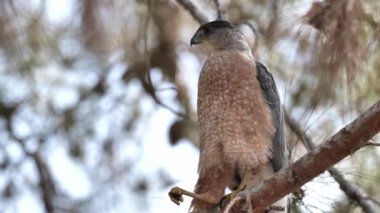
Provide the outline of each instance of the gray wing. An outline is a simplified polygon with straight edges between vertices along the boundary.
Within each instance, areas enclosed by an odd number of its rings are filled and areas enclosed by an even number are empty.
[[[284,167],[287,163],[285,142],[284,135],[284,117],[276,85],[272,76],[264,65],[259,62],[256,62],[257,78],[260,84],[261,89],[266,100],[270,108],[274,124],[276,131],[274,136],[272,140],[272,154],[271,161],[274,171],[277,172]]]

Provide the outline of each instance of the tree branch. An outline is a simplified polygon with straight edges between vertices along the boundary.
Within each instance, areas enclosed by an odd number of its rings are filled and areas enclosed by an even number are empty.
[[[220,5],[219,0],[214,0],[215,8],[217,12],[217,19],[222,19],[222,14],[223,16],[222,11]]]
[[[36,165],[39,176],[39,185],[42,196],[42,201],[44,206],[47,213],[52,213],[54,210],[54,204],[53,200],[56,193],[55,189],[55,185],[52,177],[50,173],[49,169],[46,164],[41,157],[39,151],[41,144],[45,141],[45,137],[41,136],[39,140],[38,149],[34,152],[29,152],[25,145],[25,141],[17,136],[14,132],[12,125],[12,121],[13,111],[6,119],[6,128],[9,134],[10,138],[20,145],[25,154],[30,157]],[[19,105],[18,103],[14,109],[16,109]],[[58,129],[55,128],[54,131]]]
[[[39,173],[40,178],[39,182],[39,186],[42,192],[42,197],[44,206],[47,213],[51,213],[54,212],[54,204],[53,199],[55,195],[55,186],[52,179],[51,175],[47,166],[43,160],[38,152],[37,152],[32,155],[33,160],[36,164],[38,173]]]
[[[177,0],[178,3],[184,7],[184,9],[188,10],[191,15],[201,24],[203,24],[209,22],[209,19],[206,14],[202,12],[199,8],[194,5],[192,1],[188,0]]]
[[[243,199],[249,195],[253,208],[262,207],[266,207],[299,188],[347,156],[353,153],[359,149],[372,137],[380,131],[380,100],[377,103],[356,119],[327,140],[316,149],[311,151],[289,166],[283,169],[273,176],[264,180],[255,187],[240,192],[237,196],[241,196]]]
[[[148,49],[148,31],[151,18],[153,4],[152,6],[152,0],[148,0],[148,7],[147,16],[145,20],[143,35],[144,35],[144,52],[146,60],[145,61],[145,71],[146,75],[144,76],[140,76],[141,78],[140,79],[143,86],[146,91],[153,99],[158,105],[168,110],[179,117],[184,117],[185,115],[184,113],[178,112],[174,109],[160,100],[158,96],[156,94],[156,89],[154,85],[153,84],[151,77],[151,54]]]
[[[366,146],[380,146],[380,143],[370,142],[369,142],[364,145]]]
[[[54,212],[54,204],[53,200],[56,194],[54,181],[49,170],[49,169],[44,161],[41,157],[39,151],[40,147],[34,152],[29,152],[26,148],[23,140],[19,138],[14,134],[12,129],[10,133],[11,138],[20,145],[27,156],[31,157],[31,158],[34,162],[36,164],[38,175],[39,173],[39,180],[38,184],[40,188],[41,196],[43,204],[47,213],[51,213]],[[40,142],[39,147],[41,143],[41,141],[44,139],[40,139]]]
[[[341,189],[346,195],[350,200],[354,201],[362,208],[364,212],[375,212],[376,208],[374,205],[373,201],[368,199],[369,195],[359,186],[346,180],[342,174],[336,169],[336,168],[332,167],[328,170],[330,174],[339,185]],[[284,110],[285,118],[286,123],[292,132],[295,133],[298,138],[302,141],[304,145],[309,151],[314,150],[317,148],[313,142],[310,136],[305,133],[294,119]],[[371,142],[365,143],[367,144]]]

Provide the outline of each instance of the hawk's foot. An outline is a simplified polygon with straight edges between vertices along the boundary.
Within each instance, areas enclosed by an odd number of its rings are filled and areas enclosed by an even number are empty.
[[[185,190],[182,189],[178,187],[173,187],[175,188],[172,188],[168,194],[170,198],[175,204],[179,205],[181,204],[179,203],[184,201],[182,194],[183,195]]]
[[[180,202],[184,202],[183,195],[186,195],[195,199],[211,204],[217,204],[218,202],[211,196],[205,193],[206,194],[199,194],[195,193],[182,189],[178,187],[173,187],[168,194],[170,198],[175,204],[180,205]]]
[[[240,185],[237,189],[228,194],[224,195],[220,202],[221,205],[224,201],[230,201],[235,197],[236,197],[237,194],[242,191],[246,188],[246,185]]]

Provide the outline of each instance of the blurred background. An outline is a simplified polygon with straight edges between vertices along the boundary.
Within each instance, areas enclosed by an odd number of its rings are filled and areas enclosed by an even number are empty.
[[[159,0],[2,0],[0,6],[0,212],[183,212],[187,212],[191,199],[185,198],[184,204],[178,207],[169,200],[167,194],[171,187],[178,186],[192,190],[197,177],[198,143],[196,120],[197,79],[205,56],[195,48],[190,48],[189,41],[200,24],[188,9],[189,1]],[[316,144],[320,143],[351,121],[380,98],[380,2],[376,0],[327,0],[314,2],[300,0],[278,1],[248,0],[193,1],[196,9],[207,21],[216,19],[218,12],[242,29],[254,50],[255,57],[269,68],[275,78],[287,117],[286,135],[290,159],[295,160],[307,152],[302,137],[306,136]],[[337,170],[346,180],[359,186],[379,211],[380,197],[380,152],[376,145],[380,141],[378,136],[368,145],[336,165]],[[363,212],[362,208],[344,194],[330,174],[326,172],[303,187],[304,195],[302,199],[292,199],[294,212]]]

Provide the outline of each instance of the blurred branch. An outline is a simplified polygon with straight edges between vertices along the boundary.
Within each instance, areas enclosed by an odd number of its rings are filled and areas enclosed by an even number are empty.
[[[266,207],[290,193],[296,190],[341,160],[359,149],[371,138],[380,131],[380,100],[365,112],[353,121],[323,143],[316,149],[309,152],[291,165],[281,170],[273,176],[262,181],[255,187],[243,191],[237,194],[236,199],[245,200],[245,198],[249,197],[252,204],[253,208],[262,207]],[[375,212],[370,206],[367,212]],[[274,193],[273,189],[276,189]]]
[[[271,46],[273,45],[275,36],[276,38],[276,31],[279,23],[280,23],[279,19],[279,15],[278,8],[279,1],[275,0],[271,0],[270,2],[271,12],[271,16],[269,24],[266,30],[264,31],[265,33],[264,37],[266,38],[265,40],[268,45]]]
[[[39,148],[36,152],[32,153],[27,150],[25,146],[24,141],[13,134],[13,132],[10,132],[11,138],[17,142],[22,148],[25,154],[30,157],[32,158],[36,165],[38,174],[39,174],[39,186],[42,194],[42,198],[43,204],[47,213],[51,213],[54,212],[54,204],[53,199],[55,195],[55,186],[52,177],[48,168],[46,164],[41,157],[39,153]]]
[[[55,186],[52,177],[48,168],[46,164],[41,157],[39,153],[40,145],[45,141],[46,137],[42,136],[39,141],[39,146],[34,153],[30,152],[25,146],[25,140],[17,136],[14,131],[12,124],[12,120],[13,114],[16,110],[20,104],[20,103],[10,108],[9,113],[4,117],[6,121],[6,127],[8,132],[11,139],[18,143],[26,155],[32,158],[36,165],[39,176],[39,186],[42,193],[42,199],[46,212],[51,213],[54,211],[54,205],[53,200],[55,193]],[[56,132],[56,129],[52,130]],[[50,131],[49,133],[48,135],[50,135]]]
[[[374,30],[378,29],[379,25],[380,24],[376,22],[372,15],[365,13],[363,15],[364,19]]]
[[[371,200],[368,200],[369,195],[359,186],[346,180],[340,172],[336,168],[332,167],[327,170],[330,174],[339,185],[341,189],[346,195],[350,199],[358,204],[362,208],[364,212],[375,212],[376,209]],[[285,118],[286,123],[292,132],[301,140],[309,152],[318,148],[313,142],[310,136],[305,133],[296,121],[296,120],[289,115],[289,113],[284,110]]]
[[[336,168],[333,167],[328,170],[331,175],[339,185],[342,191],[344,191],[346,195],[350,200],[354,201],[362,208],[364,212],[370,213],[374,213],[377,212],[374,204],[377,204],[370,199],[368,199],[369,195],[360,186],[350,182],[346,180],[343,176]]]
[[[372,201],[378,205],[380,206],[380,201],[375,199],[376,198],[370,197],[368,197],[366,198]]]
[[[39,182],[39,186],[42,191],[42,197],[46,212],[50,213],[54,212],[54,206],[53,199],[55,195],[55,186],[48,168],[44,161],[42,159],[38,151],[36,153],[32,154],[32,157],[35,163],[36,163],[37,169],[38,172],[40,177]]]
[[[184,117],[185,115],[184,113],[178,112],[166,104],[162,102],[156,94],[156,89],[152,81],[150,71],[151,73],[151,53],[149,52],[148,45],[148,31],[152,13],[153,6],[153,2],[152,0],[148,0],[148,9],[147,16],[145,20],[144,31],[144,50],[145,58],[146,78],[142,78],[141,81],[145,89],[155,102],[155,103],[164,108],[168,110],[174,114],[180,117]]]
[[[215,7],[217,12],[217,19],[222,19],[222,15],[223,16],[219,1],[220,0],[214,0]]]
[[[295,133],[298,138],[302,141],[304,145],[309,151],[312,150],[316,149],[317,147],[312,141],[310,137],[306,134],[298,124],[296,120],[290,116],[288,112],[284,109],[285,122],[293,133]]]
[[[203,24],[209,22],[209,20],[206,15],[206,14],[202,12],[199,8],[195,6],[191,0],[177,0],[178,3],[184,7],[184,9],[188,10],[189,12],[193,17],[195,19],[201,24]]]
[[[39,174],[39,183],[38,183],[42,194],[42,198],[43,204],[47,213],[51,213],[54,212],[54,204],[53,199],[55,196],[55,186],[52,177],[48,168],[46,164],[41,157],[39,153],[39,149],[37,149],[37,151],[33,153],[29,152],[26,148],[23,140],[14,135],[13,132],[10,132],[11,136],[11,138],[17,142],[22,148],[25,154],[30,157],[32,158],[36,165],[38,174]],[[40,144],[41,144],[44,139],[40,139]]]
[[[184,113],[180,112],[177,111],[161,101],[157,96],[155,93],[156,92],[152,92],[151,95],[153,99],[156,103],[157,104],[162,107],[166,109],[172,113],[179,117],[185,117],[186,115]],[[155,91],[155,87],[154,89],[153,85],[150,85],[150,86],[152,89],[153,90],[151,91]]]
[[[373,142],[369,142],[364,145],[368,146],[380,146],[380,143]]]

